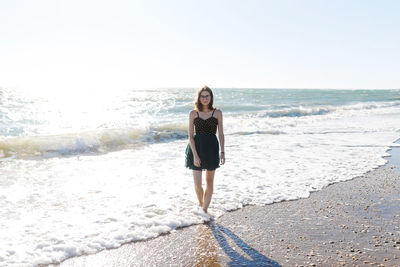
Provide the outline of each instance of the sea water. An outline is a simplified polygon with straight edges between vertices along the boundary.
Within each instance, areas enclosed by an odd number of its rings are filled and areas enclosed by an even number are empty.
[[[55,263],[70,257],[118,247],[127,242],[151,238],[180,227],[204,222],[208,217],[199,212],[191,171],[184,167],[187,138],[188,114],[192,110],[196,89],[113,90],[90,94],[68,93],[23,93],[16,90],[2,88],[0,92],[0,260],[0,266],[34,266],[38,264]],[[214,93],[214,105],[223,112],[226,164],[216,170],[214,194],[209,211],[214,217],[250,204],[261,205],[307,197],[313,192],[333,183],[357,177],[385,163],[388,150],[400,136],[400,90],[226,89],[215,88]]]

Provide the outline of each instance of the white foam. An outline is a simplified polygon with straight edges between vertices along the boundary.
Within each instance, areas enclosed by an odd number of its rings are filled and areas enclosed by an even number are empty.
[[[93,152],[100,153],[124,149],[131,148],[153,142],[157,142],[169,140],[186,138],[187,134],[187,125],[182,123],[173,123],[150,128],[124,128],[104,129],[92,131],[43,136],[0,137],[0,158],[15,156],[19,158],[47,157],[51,157],[67,155],[82,154]]]

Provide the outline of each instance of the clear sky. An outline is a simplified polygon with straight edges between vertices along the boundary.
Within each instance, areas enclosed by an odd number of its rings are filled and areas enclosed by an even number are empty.
[[[103,88],[199,87],[205,84],[211,87],[266,88],[400,88],[400,1],[338,0],[303,1],[269,0],[181,0],[103,1],[11,0],[0,0],[0,87],[18,87],[30,90],[75,90]]]

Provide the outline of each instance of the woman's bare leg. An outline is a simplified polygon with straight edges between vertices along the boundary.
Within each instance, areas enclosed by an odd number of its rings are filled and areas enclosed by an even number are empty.
[[[203,204],[203,195],[202,178],[202,171],[194,170],[193,169],[193,173],[195,188],[196,194],[199,201],[199,204],[202,208]]]
[[[213,185],[215,170],[211,171],[207,170],[206,175],[206,189],[204,194],[204,198],[203,211],[207,213],[208,208],[210,204],[213,192]]]

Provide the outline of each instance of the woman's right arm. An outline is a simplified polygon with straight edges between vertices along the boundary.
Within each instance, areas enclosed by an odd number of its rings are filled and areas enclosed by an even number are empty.
[[[188,136],[190,144],[190,146],[194,156],[194,158],[198,158],[198,156],[195,144],[194,137],[194,120],[196,112],[193,110],[192,110],[189,115],[189,125]]]

